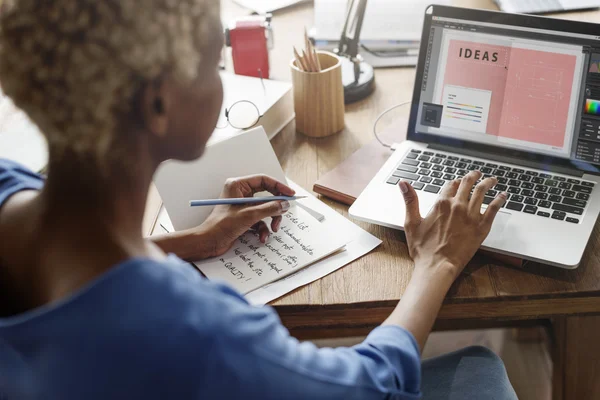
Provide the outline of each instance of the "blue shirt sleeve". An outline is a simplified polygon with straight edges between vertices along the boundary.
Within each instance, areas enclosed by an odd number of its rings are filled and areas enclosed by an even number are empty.
[[[44,184],[44,180],[41,176],[30,171],[24,167],[14,162],[4,159],[0,159],[0,208],[8,198],[19,191],[28,190],[40,190]]]
[[[210,359],[211,368],[202,371],[203,388],[211,388],[209,395],[219,394],[226,398],[297,399],[359,400],[380,399],[420,399],[420,353],[415,340],[409,332],[397,326],[381,326],[372,331],[363,343],[350,348],[318,348],[310,342],[301,343],[291,337],[271,307],[251,307],[238,293],[222,285],[218,303],[212,307],[218,316],[210,320],[216,321],[213,344]],[[192,360],[208,356],[197,344],[201,342],[192,334],[184,343],[186,353]],[[203,328],[204,322],[198,326],[199,333]]]

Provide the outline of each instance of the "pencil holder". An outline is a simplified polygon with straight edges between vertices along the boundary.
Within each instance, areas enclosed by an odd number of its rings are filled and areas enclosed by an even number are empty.
[[[321,66],[321,72],[305,72],[296,66],[296,62],[292,59],[291,66],[297,131],[311,137],[325,137],[341,131],[344,127],[344,91],[342,81],[341,62],[336,55],[326,52],[317,52]]]

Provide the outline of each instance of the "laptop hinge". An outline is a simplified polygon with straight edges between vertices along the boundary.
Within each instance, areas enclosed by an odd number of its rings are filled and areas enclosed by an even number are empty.
[[[525,167],[569,175],[582,178],[585,172],[574,168],[570,168],[562,166],[543,164],[536,162],[513,157],[490,153],[465,149],[439,144],[429,144],[428,148],[436,150],[461,154],[468,156],[487,159],[499,162],[514,164]]]

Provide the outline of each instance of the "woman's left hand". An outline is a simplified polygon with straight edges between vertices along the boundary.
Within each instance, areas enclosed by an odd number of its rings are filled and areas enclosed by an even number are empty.
[[[208,218],[199,228],[206,233],[207,239],[211,242],[213,250],[211,256],[222,255],[231,248],[233,242],[250,229],[255,230],[258,234],[261,242],[265,243],[270,233],[269,228],[263,219],[271,217],[270,227],[273,232],[277,232],[281,224],[283,214],[289,209],[290,205],[288,201],[274,201],[265,203],[245,206],[233,205],[222,205],[216,206]],[[256,175],[244,177],[228,179],[219,198],[232,198],[253,197],[255,193],[267,191],[276,196],[293,196],[296,192],[284,184],[266,175]]]

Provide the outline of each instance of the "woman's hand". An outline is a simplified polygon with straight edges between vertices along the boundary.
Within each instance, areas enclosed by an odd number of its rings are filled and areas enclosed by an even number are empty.
[[[211,243],[212,252],[210,256],[216,256],[224,254],[240,236],[250,229],[254,229],[258,234],[261,242],[265,243],[270,233],[269,228],[263,219],[271,217],[270,227],[273,232],[277,232],[281,224],[282,216],[290,208],[289,201],[273,201],[256,205],[246,206],[224,205],[216,206],[208,218],[199,228],[206,233],[207,238]],[[255,193],[267,191],[274,195],[293,196],[296,192],[284,184],[264,175],[256,175],[239,178],[228,179],[219,198],[230,198],[253,197]]]
[[[270,234],[269,228],[263,219],[271,217],[270,227],[274,232],[278,231],[281,224],[282,216],[291,207],[287,201],[272,201],[266,203],[245,206],[235,205],[224,205],[216,206],[205,222],[198,227],[191,229],[153,237],[151,238],[165,253],[172,253],[185,260],[196,261],[221,255],[228,251],[236,240],[248,230],[253,229],[259,234],[260,241],[264,243]],[[256,175],[239,178],[228,179],[220,197],[227,198],[253,197],[255,193],[267,191],[275,195],[293,196],[296,192],[284,184],[264,175]]]
[[[422,350],[449,288],[480,246],[490,231],[495,216],[506,200],[506,193],[502,193],[490,203],[482,215],[481,210],[484,196],[498,181],[494,178],[487,178],[476,186],[471,197],[471,189],[482,174],[478,171],[474,171],[465,176],[462,180],[448,182],[442,191],[434,207],[424,219],[420,214],[417,194],[413,188],[404,181],[399,184],[406,206],[405,229],[409,252],[415,263],[415,269],[401,300],[384,325],[398,325],[411,332]]]
[[[493,222],[496,215],[506,200],[506,194],[502,193],[490,203],[482,215],[481,208],[486,192],[498,183],[496,178],[488,178],[484,180],[475,187],[471,197],[471,191],[475,183],[481,176],[481,172],[473,171],[460,180],[448,182],[442,191],[435,205],[426,218],[421,218],[417,194],[413,188],[405,182],[401,182],[400,186],[406,205],[406,214],[405,229],[409,252],[417,267],[430,267],[449,266],[457,277],[478,249],[489,233]]]

